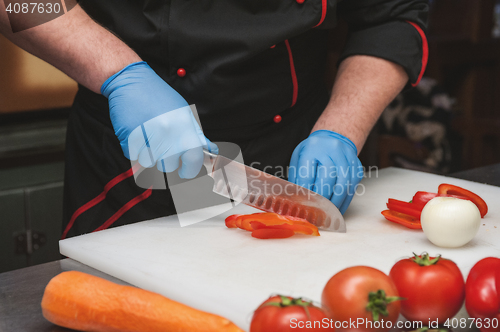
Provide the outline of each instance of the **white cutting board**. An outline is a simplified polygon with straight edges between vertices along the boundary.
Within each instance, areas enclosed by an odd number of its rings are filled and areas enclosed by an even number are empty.
[[[321,232],[321,237],[299,236],[276,240],[261,240],[252,238],[249,232],[224,227],[224,218],[231,214],[253,213],[258,210],[245,206],[239,206],[222,216],[186,227],[180,227],[176,216],[147,221],[80,236],[60,241],[60,250],[62,254],[139,287],[153,291],[196,308],[221,315],[247,330],[253,310],[271,294],[279,293],[320,301],[322,289],[330,277],[346,267],[357,265],[368,265],[388,273],[393,264],[401,258],[426,251],[433,255],[440,254],[455,261],[459,266],[465,277],[476,261],[488,256],[500,256],[500,188],[468,181],[389,167],[363,180],[364,194],[355,197],[345,216],[347,234]],[[408,201],[418,190],[436,192],[439,184],[444,182],[459,185],[477,193],[484,198],[489,207],[488,215],[483,219],[478,235],[466,246],[456,249],[447,249],[436,247],[428,241],[422,231],[415,231],[386,221],[380,213],[384,209],[388,197]]]

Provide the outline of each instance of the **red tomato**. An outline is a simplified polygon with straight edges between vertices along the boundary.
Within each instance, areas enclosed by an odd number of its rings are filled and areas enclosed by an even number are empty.
[[[401,302],[401,314],[407,319],[411,321],[421,321],[425,325],[429,320],[433,321],[437,320],[442,325],[448,318],[452,318],[460,309],[463,303],[465,295],[465,286],[464,279],[459,269],[455,263],[446,259],[429,257],[428,253],[423,255],[398,261],[392,268],[390,272],[390,276],[394,282],[401,297],[406,298],[406,300]]]
[[[341,271],[332,277],[327,283],[322,294],[322,303],[330,317],[335,321],[335,327],[342,327],[344,331],[356,331],[360,332],[367,331],[388,331],[394,325],[398,318],[400,311],[400,306],[398,294],[396,287],[391,279],[384,273],[374,268],[363,266],[354,266]],[[364,323],[355,326],[348,323],[357,320]]]
[[[477,262],[469,273],[466,284],[466,299],[465,303],[467,311],[471,317],[477,319],[476,324],[481,320],[481,327],[478,323],[477,326],[482,332],[491,331],[499,331],[500,327],[500,259],[493,257],[488,257]]]
[[[270,298],[260,305],[254,313],[250,327],[250,332],[277,332],[300,331],[334,331],[335,329],[330,326],[330,321],[324,311],[311,303],[298,299],[278,295]]]

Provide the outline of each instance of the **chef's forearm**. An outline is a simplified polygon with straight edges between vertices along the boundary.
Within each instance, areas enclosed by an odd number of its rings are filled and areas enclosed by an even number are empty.
[[[140,57],[129,47],[114,35],[96,23],[78,6],[74,8],[64,15],[47,23],[16,33],[12,33],[3,1],[0,1],[0,32],[18,46],[55,66],[81,84],[95,92],[100,93],[100,88],[106,79],[130,63],[141,61]]]
[[[329,103],[311,131],[324,129],[337,132],[351,139],[360,152],[370,131],[383,111],[404,87],[408,80],[408,76],[401,66],[383,59],[374,57],[357,55],[346,58],[340,65]]]

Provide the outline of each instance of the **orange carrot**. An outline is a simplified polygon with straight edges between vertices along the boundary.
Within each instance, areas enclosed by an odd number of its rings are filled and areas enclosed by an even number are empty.
[[[230,321],[222,317],[195,309],[174,301],[155,293],[129,286],[119,285],[101,278],[77,271],[68,271],[60,274],[53,278],[46,287],[41,305],[44,317],[51,322],[58,325],[76,330],[92,332],[154,332],[159,331],[182,332],[223,332],[244,332]]]

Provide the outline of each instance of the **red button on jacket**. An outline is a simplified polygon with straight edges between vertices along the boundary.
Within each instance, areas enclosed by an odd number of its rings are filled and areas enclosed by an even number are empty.
[[[280,115],[276,115],[273,120],[274,120],[275,123],[277,123],[281,122],[282,118]]]
[[[186,74],[186,70],[183,68],[179,68],[177,71],[177,75],[180,77],[184,77]]]
[[[304,0],[296,0],[297,3],[302,4],[306,1]]]

